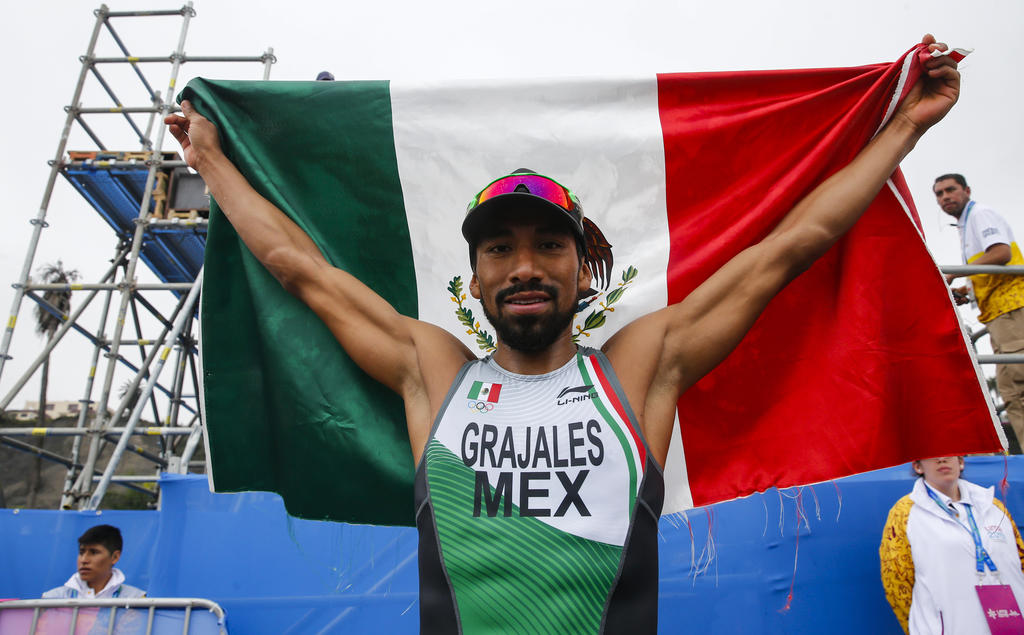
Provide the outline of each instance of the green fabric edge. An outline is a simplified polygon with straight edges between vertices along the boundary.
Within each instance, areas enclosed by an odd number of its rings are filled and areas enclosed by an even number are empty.
[[[362,372],[345,354],[325,325],[304,305],[286,292],[249,252],[213,200],[207,241],[202,309],[203,378],[210,452],[217,492],[264,490],[280,493],[290,514],[303,518],[391,525],[413,525],[413,465],[401,398]],[[417,317],[417,300],[412,253],[394,145],[388,82],[271,82],[194,80],[179,94],[218,126],[225,152],[259,193],[279,207],[309,234],[333,264],[355,275],[406,315]]]

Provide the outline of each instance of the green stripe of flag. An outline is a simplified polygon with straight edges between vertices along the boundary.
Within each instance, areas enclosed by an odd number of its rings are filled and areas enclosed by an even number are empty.
[[[308,518],[350,520],[383,524],[413,524],[412,493],[413,468],[402,403],[396,395],[367,376],[346,357],[325,325],[305,306],[286,292],[249,253],[214,204],[211,210],[202,301],[205,401],[214,484],[218,491],[269,490],[281,493],[291,514]],[[417,317],[417,299],[412,252],[394,146],[389,89],[387,82],[214,82],[193,79],[182,94],[218,126],[226,153],[259,192],[295,220],[323,250],[327,259],[367,284],[405,315]],[[371,473],[358,488],[351,487],[353,476]],[[297,157],[292,161],[274,160],[282,156]]]

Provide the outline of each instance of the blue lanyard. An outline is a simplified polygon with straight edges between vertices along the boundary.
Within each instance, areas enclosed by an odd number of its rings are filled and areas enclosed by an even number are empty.
[[[996,572],[996,566],[985,549],[982,545],[981,536],[972,512],[972,505],[964,503],[964,506],[967,512],[968,522],[970,526],[969,532],[970,532],[975,545],[976,567],[979,574],[984,574],[986,565],[991,572]],[[925,485],[926,490],[933,501],[962,527],[964,526],[958,521],[958,514],[947,506],[943,504],[935,492],[929,487]]]
[[[966,252],[966,243],[965,234],[967,230],[967,224],[970,213],[975,201],[971,200],[968,203],[963,213],[962,229],[959,233],[960,235],[962,258],[964,263],[967,264],[968,260],[968,255]]]

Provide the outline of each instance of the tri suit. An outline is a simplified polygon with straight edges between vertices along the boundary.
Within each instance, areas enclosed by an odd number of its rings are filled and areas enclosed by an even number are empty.
[[[598,350],[583,348],[565,366],[544,375],[519,375],[500,368],[490,357],[467,363],[458,374],[439,413],[416,472],[415,493],[419,548],[421,633],[655,633],[657,629],[657,529],[665,492],[660,465],[653,459],[607,358]]]

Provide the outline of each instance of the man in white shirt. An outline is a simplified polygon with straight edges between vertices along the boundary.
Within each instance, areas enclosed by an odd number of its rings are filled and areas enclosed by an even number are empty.
[[[1024,259],[1006,220],[992,209],[971,199],[971,190],[961,174],[945,174],[936,178],[933,188],[937,202],[944,212],[957,219],[963,262],[974,265],[1024,265]],[[970,276],[974,297],[980,312],[979,321],[987,326],[993,351],[1007,354],[1024,352],[1024,276],[1000,274],[980,274]],[[997,369],[997,387],[1006,406],[1007,416],[1019,443],[1024,447],[1024,364],[998,364]],[[967,287],[952,289],[959,305],[967,302]],[[951,282],[959,276],[947,274],[947,282]]]
[[[114,567],[120,558],[123,542],[119,529],[110,525],[98,525],[87,530],[79,539],[79,554],[77,560],[77,571],[61,586],[45,592],[42,597],[46,599],[77,598],[83,599],[120,598],[134,598],[145,597],[145,591],[124,583],[125,577],[122,571]]]

